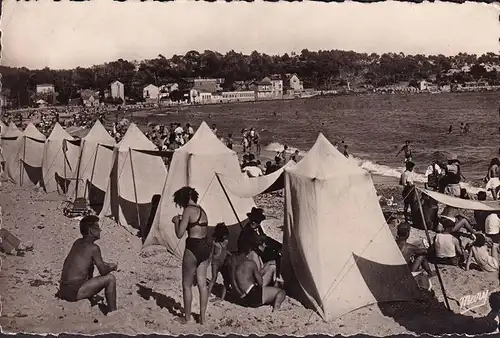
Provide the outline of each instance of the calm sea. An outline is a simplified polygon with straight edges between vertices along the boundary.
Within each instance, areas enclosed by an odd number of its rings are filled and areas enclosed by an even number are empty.
[[[183,108],[177,111],[157,111],[147,119],[151,121],[168,123],[177,121],[183,124],[189,122],[196,127],[203,119],[210,125],[215,123],[222,134],[232,133],[238,139],[242,127],[254,127],[258,129],[268,150],[281,150],[283,143],[305,152],[311,147],[320,131],[332,142],[343,140],[348,144],[350,153],[354,155],[354,160],[361,166],[375,174],[398,177],[403,167],[403,156],[396,158],[397,151],[407,139],[412,141],[416,171],[422,173],[430,163],[437,152],[453,152],[457,154],[462,163],[463,173],[469,182],[478,183],[486,173],[490,159],[496,155],[500,144],[500,134],[498,130],[500,123],[498,108],[500,104],[500,93],[457,93],[402,95],[379,94],[358,96],[343,96],[284,101],[259,102],[206,106]],[[471,131],[466,135],[460,135],[460,122],[469,123]],[[453,133],[448,135],[448,127],[453,124]]]

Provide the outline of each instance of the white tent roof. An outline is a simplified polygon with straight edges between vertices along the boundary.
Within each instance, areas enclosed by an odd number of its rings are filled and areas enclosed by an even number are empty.
[[[3,137],[9,138],[18,137],[23,135],[23,132],[20,130],[18,128],[13,122],[11,122],[6,129],[2,136]]]
[[[53,141],[54,140],[74,140],[74,138],[69,134],[65,131],[59,123],[56,123],[54,126],[52,131],[47,140]]]
[[[195,189],[199,194],[198,202],[207,214],[209,226],[214,226],[219,222],[225,222],[230,231],[229,246],[230,250],[234,250],[240,230],[238,219],[242,222],[247,219],[247,214],[255,204],[252,198],[243,198],[233,193],[229,190],[226,191],[235,210],[233,211],[221,185],[216,178],[216,173],[230,177],[241,177],[241,171],[236,153],[225,146],[208,127],[206,123],[202,123],[193,137],[188,143],[174,152],[165,184],[163,188],[162,195],[150,232],[143,246],[158,244],[166,246],[176,257],[182,257],[185,244],[184,239],[177,239],[171,221],[172,217],[181,211],[174,205],[172,197],[177,190],[185,186],[189,186]]]
[[[304,158],[295,166],[285,169],[285,212],[282,269],[286,289],[306,305],[313,308],[326,320],[331,320],[358,308],[375,303],[389,301],[414,300],[418,295],[417,286],[383,216],[370,174],[344,158],[323,135],[319,135],[315,144]]]
[[[131,123],[128,128],[122,140],[117,145],[119,151],[129,151],[129,149],[146,150],[158,150],[157,146],[154,145],[142,132],[135,123]]]
[[[46,138],[34,125],[34,124],[30,122],[24,131],[24,136],[25,136],[38,140],[45,140]]]
[[[83,140],[108,145],[112,145],[116,144],[115,140],[107,131],[99,120],[97,120],[94,125],[83,139]]]
[[[176,152],[182,152],[194,154],[237,154],[232,150],[230,149],[224,144],[220,141],[210,128],[207,123],[203,121],[200,125],[196,132],[190,140],[183,146],[177,149],[176,148]]]

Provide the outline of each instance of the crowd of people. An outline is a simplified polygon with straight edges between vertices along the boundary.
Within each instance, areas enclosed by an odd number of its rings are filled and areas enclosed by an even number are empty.
[[[183,209],[182,215],[173,217],[172,221],[176,235],[180,240],[187,233],[185,250],[182,262],[182,285],[184,305],[184,316],[180,321],[187,323],[192,321],[192,286],[197,286],[200,299],[200,324],[205,322],[209,296],[220,272],[224,281],[224,288],[218,300],[230,300],[244,306],[255,307],[271,305],[274,311],[279,309],[287,294],[282,288],[282,279],[280,275],[281,244],[266,235],[263,230],[261,224],[266,218],[261,208],[253,208],[247,213],[248,222],[243,228],[238,239],[238,252],[229,252],[228,247],[229,230],[224,223],[218,223],[211,237],[208,237],[208,218],[206,212],[198,203],[199,194],[195,189],[185,186],[174,193],[174,202]],[[103,260],[99,246],[94,242],[100,238],[99,217],[89,214],[80,221],[80,230],[82,237],[75,241],[64,262],[59,289],[57,296],[61,299],[71,302],[92,298],[104,289],[109,312],[117,310],[116,287],[116,280],[112,273],[117,270],[117,263],[108,263]],[[212,279],[207,284],[207,272],[211,264]],[[99,270],[100,276],[93,277],[94,265]]]

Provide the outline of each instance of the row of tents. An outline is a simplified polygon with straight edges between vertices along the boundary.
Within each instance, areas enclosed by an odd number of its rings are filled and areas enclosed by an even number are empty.
[[[144,241],[144,246],[163,245],[175,256],[182,257],[185,239],[177,239],[170,219],[181,212],[173,203],[173,192],[184,186],[191,186],[198,191],[200,204],[207,213],[210,227],[222,221],[230,228],[230,249],[236,249],[237,238],[251,208],[256,206],[253,198],[275,186],[284,187],[285,209],[282,261],[282,273],[287,292],[318,313],[324,320],[331,320],[358,308],[378,302],[414,300],[419,297],[419,290],[384,218],[370,174],[345,158],[323,135],[319,135],[314,145],[298,163],[289,163],[275,173],[252,179],[242,174],[236,152],[226,147],[214,134],[204,121],[191,140],[172,153],[162,152],[132,123],[121,141],[117,145],[99,121],[85,136],[80,140],[74,139],[57,123],[47,140],[31,123],[23,133],[12,124],[2,129],[1,144],[7,178],[19,185],[41,185],[47,192],[60,191],[73,196],[86,198],[102,217],[111,217],[125,227],[139,229]],[[168,170],[161,158],[166,156],[172,156]]]

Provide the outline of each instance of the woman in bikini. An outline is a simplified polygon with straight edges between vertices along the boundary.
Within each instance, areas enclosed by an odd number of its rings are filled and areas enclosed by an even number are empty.
[[[206,213],[197,202],[199,196],[195,189],[185,186],[174,193],[174,203],[183,208],[183,212],[182,216],[175,216],[172,220],[175,226],[176,235],[180,240],[187,231],[186,244],[182,264],[182,279],[183,295],[185,316],[183,322],[191,322],[192,289],[195,275],[198,287],[200,300],[200,322],[202,325],[205,321],[206,310],[208,301],[208,291],[206,279],[208,267],[212,250],[212,241],[207,237],[208,225],[208,221]]]

